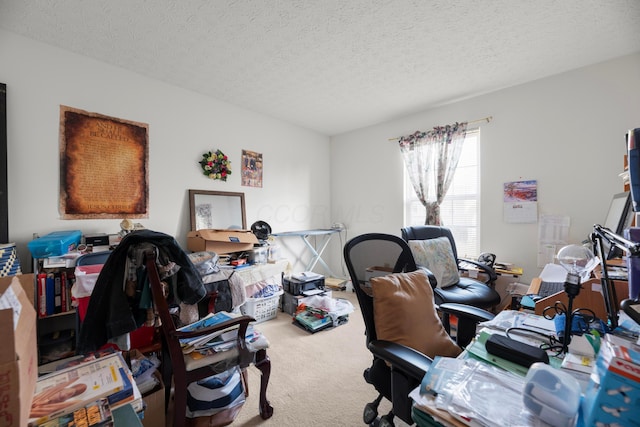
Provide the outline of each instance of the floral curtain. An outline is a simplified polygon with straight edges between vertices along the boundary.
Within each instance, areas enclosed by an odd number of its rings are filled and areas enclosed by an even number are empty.
[[[440,205],[448,190],[455,172],[460,156],[467,129],[467,122],[437,127],[427,132],[418,131],[411,135],[400,137],[399,145],[409,177],[418,198],[426,209],[425,225],[441,225],[440,214]]]

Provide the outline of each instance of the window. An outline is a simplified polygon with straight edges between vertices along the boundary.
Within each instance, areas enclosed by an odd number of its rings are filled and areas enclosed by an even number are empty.
[[[480,176],[480,133],[478,128],[467,132],[459,162],[452,183],[444,200],[440,207],[441,220],[443,225],[451,229],[454,236],[459,257],[476,258],[479,254],[479,215],[480,205],[479,198]],[[424,225],[425,215],[425,209],[419,201],[405,172],[405,226]]]

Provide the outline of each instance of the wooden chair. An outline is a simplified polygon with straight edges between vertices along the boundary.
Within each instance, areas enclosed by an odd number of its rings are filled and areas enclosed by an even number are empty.
[[[174,386],[174,426],[184,426],[186,419],[187,387],[190,383],[222,372],[234,366],[240,367],[243,371],[252,363],[262,372],[260,391],[259,409],[262,419],[269,419],[273,413],[273,409],[266,397],[266,391],[270,375],[270,361],[266,353],[266,338],[265,345],[250,348],[245,339],[247,327],[254,319],[248,316],[241,316],[210,327],[190,332],[177,331],[163,291],[163,286],[157,269],[155,252],[150,251],[145,254],[145,264],[155,306],[161,321],[162,341],[162,373],[165,384],[165,410],[167,409],[171,391],[172,377]],[[236,348],[200,359],[196,365],[185,359],[180,343],[180,339],[197,337],[238,325],[238,335]]]

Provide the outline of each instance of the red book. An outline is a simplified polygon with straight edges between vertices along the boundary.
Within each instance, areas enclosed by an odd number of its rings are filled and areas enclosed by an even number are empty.
[[[38,314],[40,318],[44,318],[47,314],[46,309],[46,285],[47,273],[39,273],[37,276],[37,304]]]
[[[61,312],[65,312],[69,310],[67,298],[67,294],[68,290],[67,289],[68,283],[67,274],[65,270],[64,269],[61,273]]]

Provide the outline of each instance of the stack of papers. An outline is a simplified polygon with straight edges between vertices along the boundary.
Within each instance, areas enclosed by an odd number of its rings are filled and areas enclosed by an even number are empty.
[[[505,331],[510,328],[525,328],[534,331],[546,334],[553,335],[556,333],[554,321],[552,320],[546,319],[542,316],[531,313],[512,310],[505,310],[500,312],[491,320],[486,322],[482,322],[479,326],[500,331]]]
[[[191,338],[185,338],[180,340],[183,349],[183,353],[188,354],[195,350],[210,349],[214,347],[216,351],[221,351],[232,348],[238,335],[239,324],[204,335]],[[187,331],[185,332],[195,331],[220,324],[227,321],[240,316],[239,314],[226,312],[222,312],[212,313],[193,323],[178,329],[178,331]],[[247,335],[250,335],[248,330]]]
[[[305,282],[319,279],[324,278],[324,276],[320,274],[309,271],[305,271],[307,272],[296,273],[292,275],[293,278],[302,282]]]

